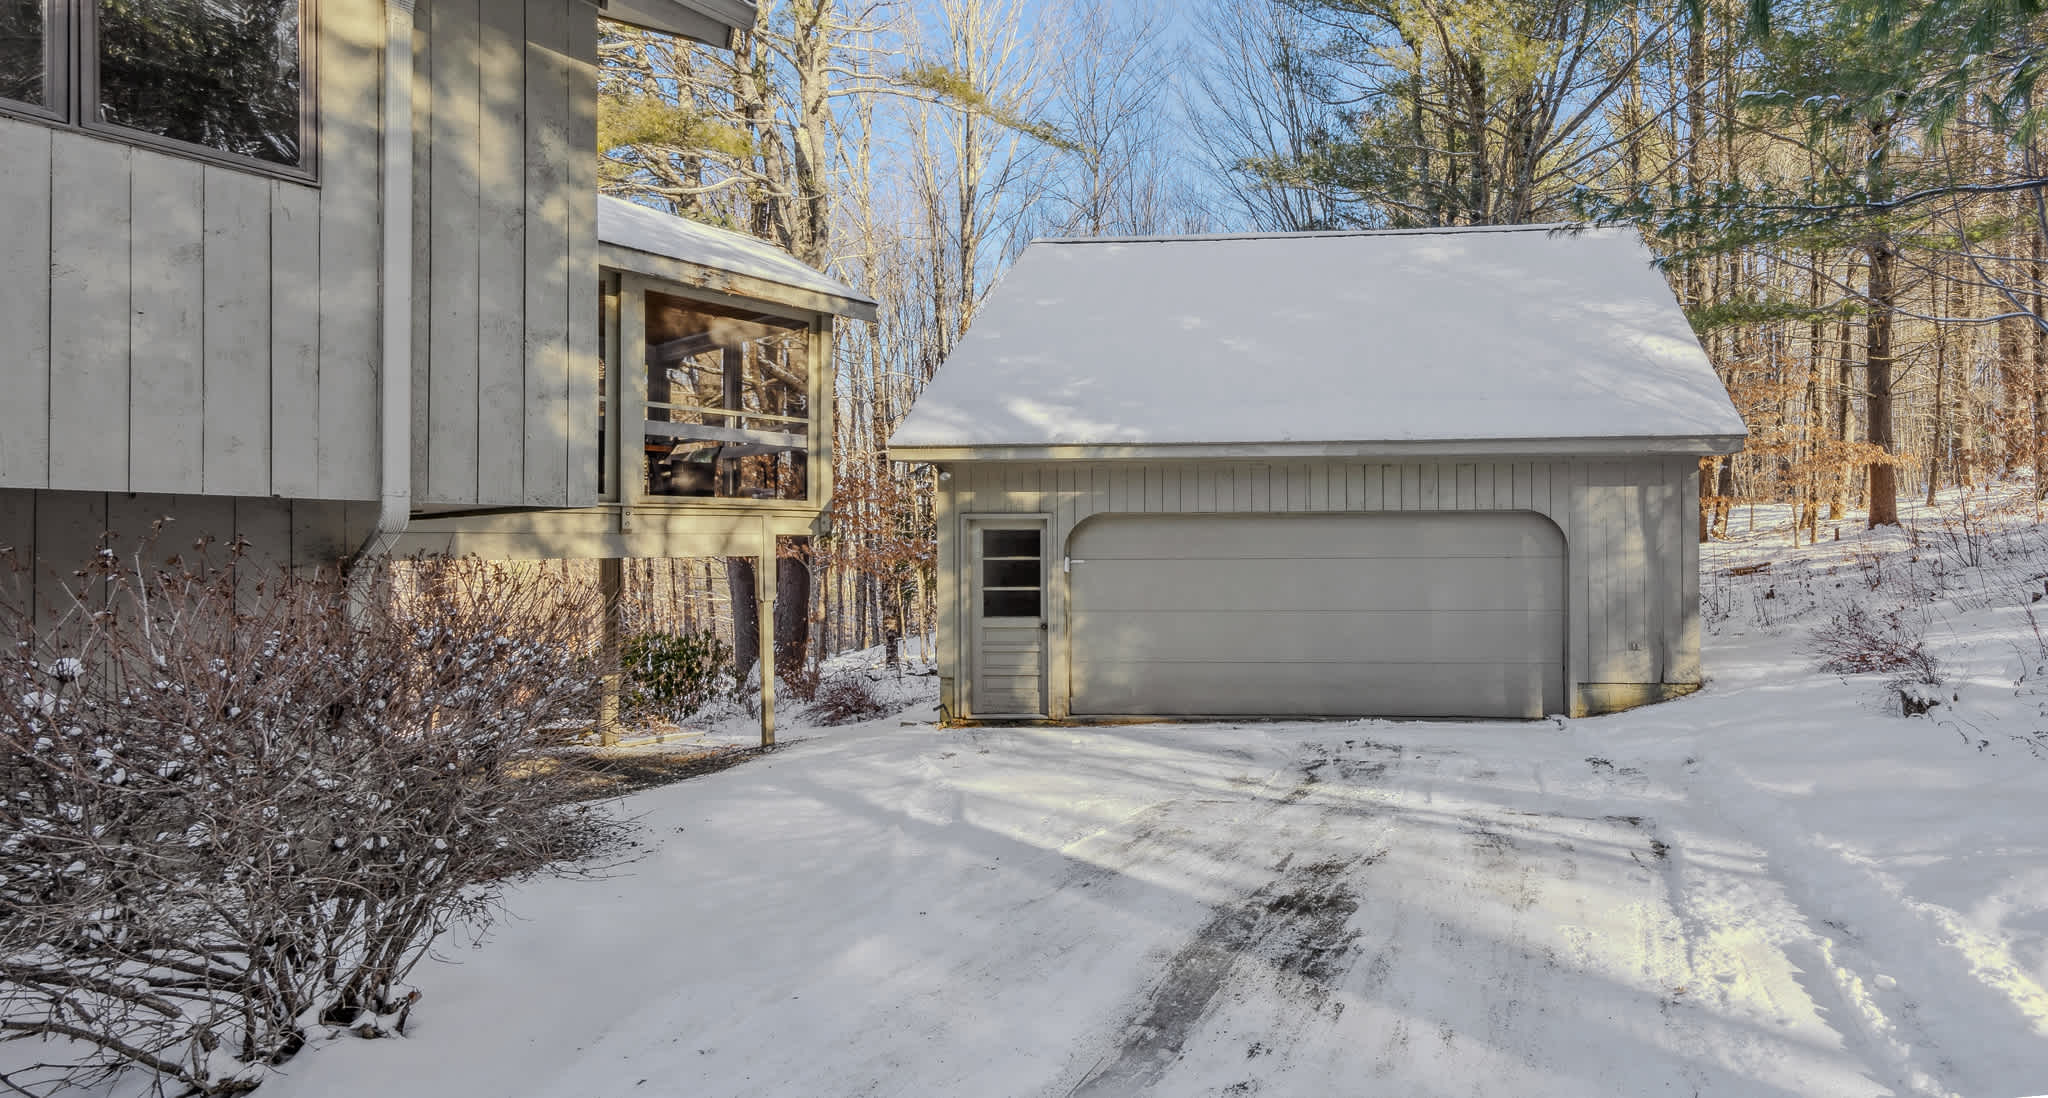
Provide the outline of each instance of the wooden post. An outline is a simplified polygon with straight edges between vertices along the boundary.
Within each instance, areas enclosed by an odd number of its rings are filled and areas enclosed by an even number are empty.
[[[599,704],[598,729],[600,745],[613,746],[619,742],[622,675],[619,667],[620,649],[620,617],[623,594],[623,576],[622,561],[616,558],[599,559],[599,584],[603,606],[602,629],[602,660],[605,671]]]
[[[767,748],[775,745],[774,717],[775,699],[775,644],[776,538],[766,518],[761,521],[760,546],[756,559],[756,590],[758,617],[758,636],[761,700],[761,746]]]

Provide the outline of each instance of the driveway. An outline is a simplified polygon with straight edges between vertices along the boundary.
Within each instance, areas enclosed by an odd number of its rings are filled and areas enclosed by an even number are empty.
[[[414,977],[425,991],[408,1041],[335,1043],[295,1062],[271,1086],[288,1098],[369,1093],[550,1098],[566,1095],[1655,1095],[2027,1094],[2048,1091],[2048,1019],[2029,963],[2005,983],[1872,875],[1856,876],[1783,812],[1768,784],[1701,759],[1702,734],[1747,712],[1700,699],[1592,722],[1514,724],[1270,724],[948,731],[897,720],[818,736],[744,767],[629,798],[649,837],[635,859],[591,880],[532,881],[508,898],[512,915],[480,949],[454,945]]]

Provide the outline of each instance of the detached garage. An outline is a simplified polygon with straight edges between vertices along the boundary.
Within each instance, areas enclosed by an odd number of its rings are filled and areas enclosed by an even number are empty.
[[[1699,456],[1738,450],[1746,432],[1648,253],[1629,232],[1520,228],[1034,242],[890,441],[893,458],[938,466],[942,705],[951,720],[1238,716],[1534,717],[1609,711],[1683,694],[1700,683],[1696,525]]]

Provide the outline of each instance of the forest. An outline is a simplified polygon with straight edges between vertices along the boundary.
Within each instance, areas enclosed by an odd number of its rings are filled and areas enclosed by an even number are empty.
[[[1742,503],[1790,503],[1809,542],[1851,523],[1896,524],[1899,499],[2017,479],[2048,485],[2048,325],[2042,320],[2047,219],[2036,91],[2048,18],[2032,0],[1697,0],[1679,5],[1601,0],[759,0],[758,25],[724,52],[608,23],[601,49],[600,171],[606,191],[766,239],[864,289],[883,303],[876,324],[843,326],[837,345],[839,416],[833,535],[785,548],[783,605],[808,606],[821,654],[924,633],[930,624],[931,469],[889,461],[884,442],[1011,261],[1031,238],[1558,223],[1630,224],[1642,232],[1751,431],[1743,453],[1702,463],[1699,538],[1723,537]],[[707,625],[748,602],[753,576],[709,562],[639,562],[635,600]]]

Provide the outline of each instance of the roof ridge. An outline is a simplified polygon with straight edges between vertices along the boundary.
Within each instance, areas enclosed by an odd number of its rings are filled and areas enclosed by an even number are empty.
[[[1580,222],[1552,222],[1523,224],[1427,227],[1388,229],[1324,230],[1282,232],[1254,232],[1084,237],[1042,237],[1031,239],[1030,244],[1109,244],[1214,242],[1250,240],[1483,234],[1487,233],[1542,232],[1557,234],[1575,234],[1604,227]]]

